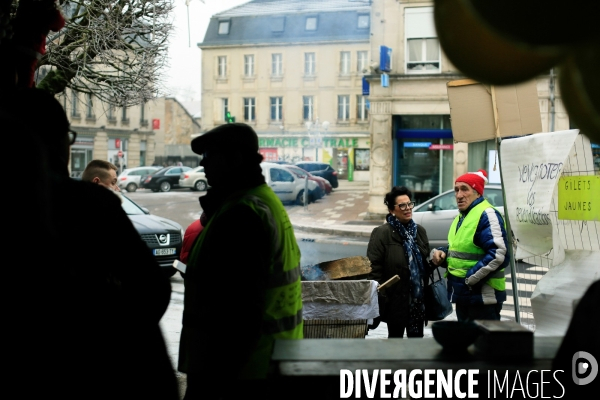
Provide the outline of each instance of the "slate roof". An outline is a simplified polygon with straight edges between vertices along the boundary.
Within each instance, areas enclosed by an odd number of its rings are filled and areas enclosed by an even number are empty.
[[[369,41],[370,35],[370,27],[362,30],[357,27],[358,15],[370,14],[370,8],[368,0],[359,1],[339,0],[254,0],[212,16],[203,42],[198,44],[202,48],[208,47],[253,44],[300,43],[331,41]],[[316,16],[318,20],[317,30],[312,31],[305,30],[306,18]],[[230,21],[229,33],[224,35],[218,35],[219,21]],[[274,31],[274,27],[282,21],[283,16],[283,31]]]

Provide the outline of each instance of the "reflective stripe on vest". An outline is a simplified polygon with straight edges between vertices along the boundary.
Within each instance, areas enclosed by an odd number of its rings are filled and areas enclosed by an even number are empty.
[[[454,251],[449,251],[448,253],[448,257],[451,257],[464,260],[477,261],[482,260],[484,256],[483,252],[482,254],[475,254],[462,252]]]
[[[265,378],[268,370],[273,345],[276,338],[289,339],[303,339],[303,331],[300,262],[300,251],[287,213],[281,202],[268,185],[264,184],[258,186],[235,197],[222,206],[218,212],[210,219],[193,249],[190,259],[194,260],[201,253],[204,239],[210,235],[211,226],[214,221],[218,221],[219,216],[235,205],[243,204],[248,206],[258,215],[270,238],[269,272],[265,295],[265,308],[263,312],[262,332],[258,343],[241,373],[240,377],[246,379]],[[240,327],[240,334],[243,334],[244,327]]]
[[[460,215],[456,217],[452,224],[448,234],[448,239],[449,247],[447,259],[448,267],[447,271],[454,276],[465,279],[467,271],[477,264],[485,255],[484,250],[474,244],[473,239],[482,214],[488,208],[494,208],[485,198],[481,203],[472,208],[464,218],[459,229],[457,230],[458,223],[460,219]],[[496,290],[505,290],[505,277],[504,269],[496,271],[484,282]]]

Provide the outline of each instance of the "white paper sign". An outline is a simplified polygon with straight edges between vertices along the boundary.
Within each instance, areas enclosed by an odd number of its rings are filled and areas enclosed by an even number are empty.
[[[508,214],[514,237],[517,242],[517,249],[515,257],[519,259],[548,253],[553,247],[553,229],[551,211],[552,198],[559,178],[579,132],[578,130],[567,130],[502,140],[501,158],[503,185],[506,196],[506,203],[504,211]]]

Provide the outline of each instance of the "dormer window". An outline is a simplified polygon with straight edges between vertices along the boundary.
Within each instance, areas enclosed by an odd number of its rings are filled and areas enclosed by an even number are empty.
[[[364,14],[362,15],[358,15],[358,22],[357,27],[360,29],[364,29],[369,28],[369,16],[368,14]]]
[[[305,30],[309,31],[313,31],[317,29],[317,17],[307,17],[306,19]]]
[[[225,35],[229,34],[230,25],[230,21],[228,20],[226,21],[219,21],[218,32],[219,35]]]

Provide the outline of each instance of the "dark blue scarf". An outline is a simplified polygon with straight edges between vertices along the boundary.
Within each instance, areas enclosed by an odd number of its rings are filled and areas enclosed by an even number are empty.
[[[407,327],[407,331],[417,332],[422,329],[424,318],[423,289],[423,278],[425,275],[425,270],[421,254],[416,242],[417,234],[417,225],[412,219],[405,225],[400,222],[395,216],[388,214],[386,219],[395,232],[399,234],[402,240],[405,253],[409,265],[410,275],[410,312],[409,323]]]

